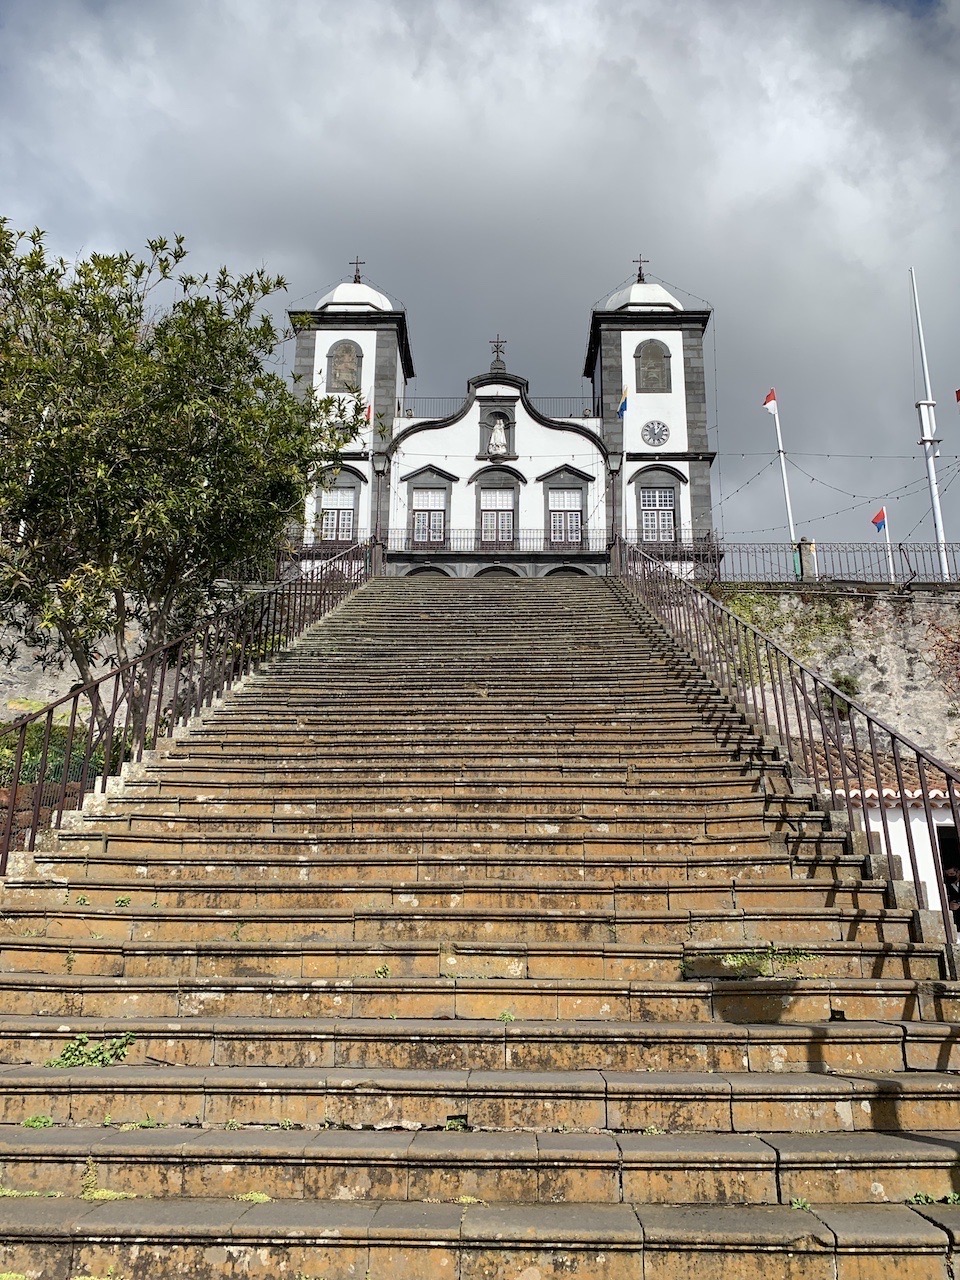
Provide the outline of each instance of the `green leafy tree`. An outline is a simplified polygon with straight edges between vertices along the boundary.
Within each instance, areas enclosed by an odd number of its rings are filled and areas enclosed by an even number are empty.
[[[72,663],[84,684],[97,676],[105,662],[124,661],[187,630],[215,604],[217,580],[238,560],[269,556],[281,542],[286,522],[300,511],[312,473],[331,464],[360,427],[362,407],[357,397],[319,399],[311,388],[290,387],[276,355],[281,337],[263,304],[286,283],[262,270],[235,276],[224,267],[215,277],[186,271],[184,238],[149,240],[146,254],[96,254],[72,264],[49,256],[42,231],[18,232],[0,218],[0,653],[10,661],[26,645],[44,665]]]

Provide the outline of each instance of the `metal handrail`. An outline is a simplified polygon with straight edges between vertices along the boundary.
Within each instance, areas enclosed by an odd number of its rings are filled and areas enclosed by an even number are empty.
[[[60,826],[65,812],[80,808],[87,793],[106,790],[108,777],[117,775],[125,762],[141,760],[143,753],[222,697],[238,679],[254,671],[369,579],[371,572],[371,547],[358,543],[337,556],[305,565],[297,578],[249,596],[240,606],[206,621],[191,632],[126,663],[0,730],[0,875],[5,874],[11,850],[33,851],[40,832]]]
[[[940,863],[933,800],[938,798],[949,808],[955,829],[960,830],[960,772],[921,748],[795,658],[775,642],[681,576],[684,570],[654,559],[638,547],[619,542],[614,547],[614,566],[622,581],[706,673],[765,732],[774,737],[832,806],[845,810],[852,831],[858,829],[857,804],[869,845],[881,849],[890,881],[903,879],[898,863],[903,861],[884,800],[899,800],[903,813],[903,837],[919,908],[926,904],[925,879],[920,870],[918,841],[909,821],[909,809],[923,810],[932,871],[946,938],[954,943],[957,935]]]

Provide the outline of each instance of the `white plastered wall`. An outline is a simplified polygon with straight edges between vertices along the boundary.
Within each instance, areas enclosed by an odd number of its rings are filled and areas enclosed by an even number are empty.
[[[515,416],[515,447],[518,457],[503,464],[523,474],[528,483],[520,485],[518,522],[520,529],[542,530],[545,525],[543,487],[535,478],[567,464],[595,478],[588,487],[583,526],[589,531],[606,529],[604,490],[605,464],[599,444],[573,431],[556,430],[542,425],[525,414],[514,387],[485,385],[482,390],[483,398],[494,396],[513,404]],[[391,529],[405,529],[408,520],[407,503],[408,483],[402,478],[431,465],[458,477],[451,494],[450,528],[454,530],[474,530],[477,522],[476,491],[478,482],[467,483],[475,472],[496,462],[478,456],[480,445],[480,405],[474,404],[463,419],[446,427],[413,433],[395,452],[392,472]],[[410,425],[409,420],[397,423],[399,431]]]

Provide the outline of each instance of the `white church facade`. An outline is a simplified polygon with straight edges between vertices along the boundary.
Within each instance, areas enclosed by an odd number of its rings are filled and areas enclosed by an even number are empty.
[[[660,285],[645,281],[641,272],[636,283],[615,292],[591,316],[583,375],[590,387],[583,401],[536,400],[525,379],[507,371],[498,338],[489,371],[469,379],[463,402],[426,402],[407,395],[414,373],[405,312],[357,276],[321,297],[313,311],[290,313],[297,335],[295,374],[324,395],[360,395],[368,409],[368,426],[342,457],[341,468],[318,478],[304,512],[304,555],[324,556],[360,539],[373,538],[383,549],[388,573],[440,572],[460,577],[493,571],[540,577],[558,570],[603,573],[615,538],[643,543],[660,554],[683,560],[712,537],[710,470],[714,455],[708,449],[702,339],[711,313],[686,309]]]

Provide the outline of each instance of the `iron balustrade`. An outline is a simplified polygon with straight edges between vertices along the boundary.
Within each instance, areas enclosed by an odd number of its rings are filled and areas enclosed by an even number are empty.
[[[628,589],[649,610],[716,685],[721,688],[762,731],[774,737],[831,805],[845,811],[852,831],[858,829],[858,811],[871,849],[880,846],[890,881],[903,880],[888,803],[899,804],[903,815],[903,839],[919,907],[926,901],[917,836],[910,823],[910,811],[922,812],[922,829],[929,840],[930,864],[946,938],[955,943],[957,934],[941,867],[933,802],[950,811],[954,828],[960,832],[960,773],[915,744],[683,577],[683,567],[672,568],[635,545],[616,543],[612,566]],[[955,959],[948,951],[948,962],[955,974]]]
[[[734,543],[681,536],[677,540],[660,543],[639,541],[636,545],[654,558],[689,562],[694,581],[702,582],[790,584],[796,582],[810,583],[849,582],[906,586],[914,582],[928,584],[943,581],[939,557],[940,549],[937,543],[894,543],[889,558],[884,541],[861,543]],[[949,569],[949,582],[960,582],[960,543],[947,543],[945,547]]]
[[[40,832],[60,826],[65,812],[80,808],[87,793],[106,791],[108,778],[119,774],[123,763],[139,761],[158,741],[220,699],[240,678],[253,672],[370,578],[371,547],[360,543],[332,558],[302,563],[296,578],[250,595],[241,605],[207,621],[190,633],[123,665],[0,731],[0,875],[5,874],[11,850],[33,851]]]
[[[415,541],[412,529],[391,529],[384,540],[387,552],[433,553],[444,552],[477,552],[496,555],[517,553],[552,552],[568,555],[586,552],[606,552],[609,540],[603,530],[583,530],[580,540],[553,541],[545,529],[518,529],[512,538],[500,540],[484,539],[478,529],[447,529],[440,541]]]
[[[415,419],[439,419],[452,416],[460,412],[466,405],[466,399],[462,396],[411,396],[404,401],[398,415]],[[589,399],[582,396],[550,396],[546,397],[532,397],[530,401],[534,408],[546,416],[558,418],[582,418],[591,416],[592,408]]]

